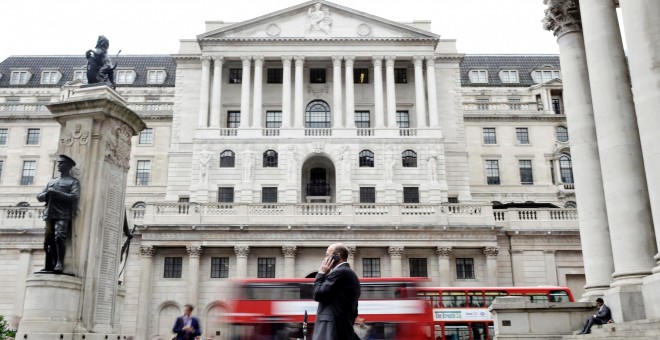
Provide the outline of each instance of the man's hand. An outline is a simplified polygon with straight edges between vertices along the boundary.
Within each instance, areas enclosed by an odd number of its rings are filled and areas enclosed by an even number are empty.
[[[329,272],[329,271],[332,267],[334,261],[332,260],[332,256],[331,254],[327,256],[326,256],[322,262],[320,267],[319,269],[319,273],[325,274]]]

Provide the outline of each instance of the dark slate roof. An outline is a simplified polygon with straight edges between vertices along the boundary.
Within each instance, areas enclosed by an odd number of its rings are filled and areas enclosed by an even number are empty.
[[[533,80],[531,76],[532,71],[539,69],[553,69],[558,70],[560,67],[559,55],[466,55],[461,65],[461,85],[464,87],[499,87],[503,86],[510,87],[530,86],[536,84]],[[520,83],[502,83],[499,76],[500,70],[518,70],[519,79]],[[468,74],[470,70],[478,70],[488,70],[488,83],[471,83]],[[545,68],[546,65],[550,65],[550,68]]]
[[[0,63],[0,72],[2,76],[0,79],[0,87],[59,87],[72,80],[74,70],[78,70],[85,69],[87,64],[85,56],[11,56]],[[167,55],[127,55],[112,59],[117,61],[118,69],[127,68],[135,70],[136,74],[136,78],[133,84],[119,84],[118,87],[173,87],[175,83],[175,65],[171,56]],[[33,74],[28,83],[24,85],[10,85],[11,69],[27,69]],[[157,69],[162,68],[166,70],[166,78],[163,84],[147,84],[147,69],[151,68]],[[62,74],[62,76],[57,84],[41,84],[41,71],[47,69],[58,69]]]

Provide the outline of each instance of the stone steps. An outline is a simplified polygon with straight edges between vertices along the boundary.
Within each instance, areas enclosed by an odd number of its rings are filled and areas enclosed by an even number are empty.
[[[563,340],[575,340],[580,339],[584,340],[603,339],[617,340],[630,339],[660,339],[660,319],[653,319],[649,320],[640,320],[621,323],[601,325],[592,327],[591,334],[575,335],[567,335],[562,337]]]

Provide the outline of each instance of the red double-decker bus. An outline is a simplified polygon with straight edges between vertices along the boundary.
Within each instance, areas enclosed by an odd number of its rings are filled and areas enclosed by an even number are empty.
[[[573,295],[568,287],[550,287],[432,287],[414,288],[415,292],[407,295],[415,295],[426,302],[431,309],[424,323],[431,325],[432,333],[431,339],[438,340],[489,340],[494,338],[494,330],[492,316],[488,308],[495,298],[503,296],[527,296],[531,302],[574,302]]]
[[[316,311],[318,303],[313,300],[314,279],[247,279],[236,282],[236,289],[229,316],[231,339],[245,340],[290,338],[303,338],[302,325],[305,310],[308,315],[307,338],[312,339]],[[431,306],[415,296],[416,290],[424,279],[406,278],[361,278],[360,282],[361,286],[361,295],[358,308],[359,315],[370,328],[371,339],[429,339],[430,327],[428,321],[431,310]]]

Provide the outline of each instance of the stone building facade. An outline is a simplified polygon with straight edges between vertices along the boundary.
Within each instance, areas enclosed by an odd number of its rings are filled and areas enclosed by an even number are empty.
[[[167,333],[184,303],[195,303],[208,335],[227,330],[221,321],[231,294],[231,279],[250,277],[306,277],[315,272],[328,244],[341,240],[350,248],[350,263],[360,277],[427,276],[431,286],[495,286],[568,285],[579,298],[585,285],[570,148],[558,56],[508,55],[463,55],[456,50],[455,42],[430,32],[430,22],[399,23],[323,1],[306,3],[239,23],[208,22],[206,31],[192,40],[182,40],[179,52],[169,56],[119,56],[116,88],[149,127],[133,140],[126,205],[130,227],[137,227],[121,279],[125,294],[121,331],[142,340]],[[4,291],[0,293],[0,312],[18,324],[22,313],[25,277],[43,263],[41,209],[34,196],[53,175],[57,143],[95,137],[82,134],[58,139],[59,125],[50,117],[46,103],[57,101],[63,84],[83,79],[85,58],[61,56],[14,56],[0,63],[0,269]]]

